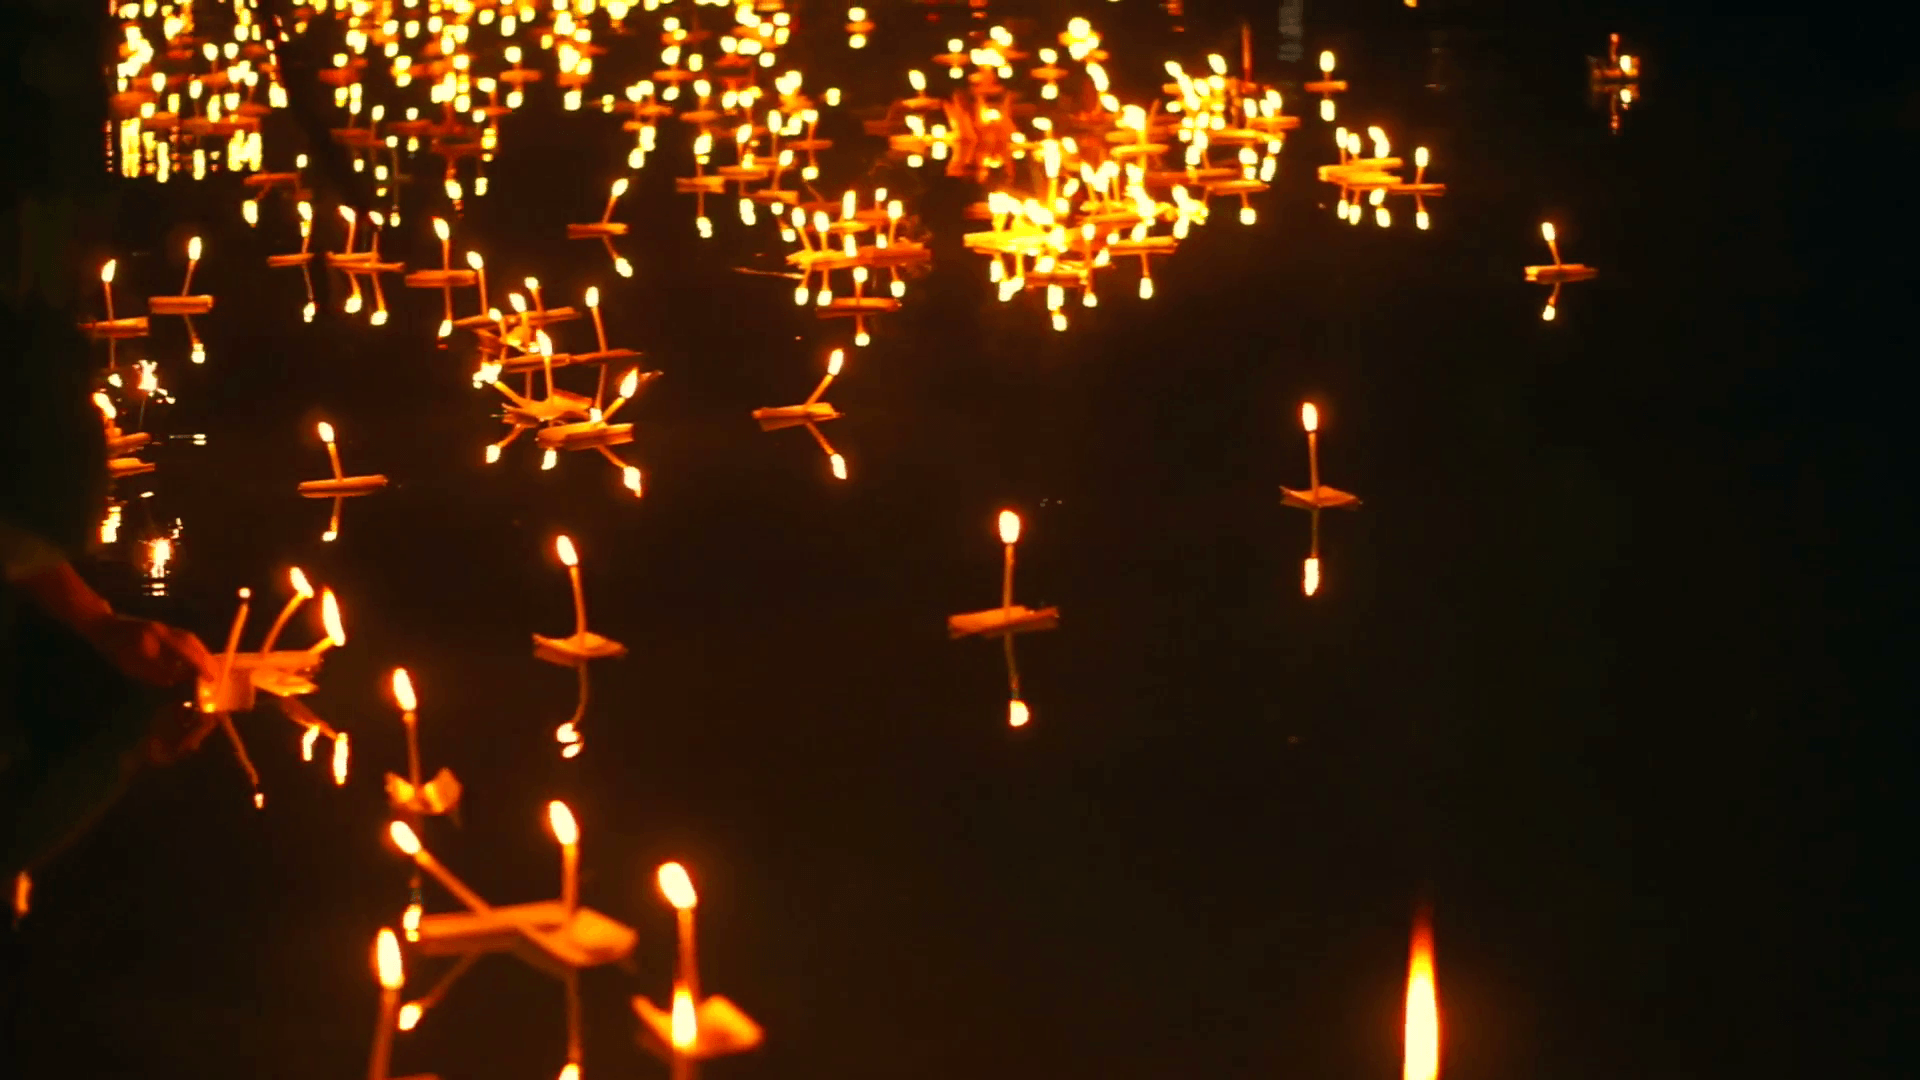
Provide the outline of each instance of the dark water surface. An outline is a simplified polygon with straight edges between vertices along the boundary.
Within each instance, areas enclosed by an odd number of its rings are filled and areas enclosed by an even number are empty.
[[[461,827],[432,826],[433,850],[497,903],[553,896],[559,871],[542,804],[565,796],[583,823],[584,899],[639,928],[638,972],[588,975],[587,1075],[648,1075],[626,997],[667,993],[673,926],[650,881],[659,860],[681,858],[700,882],[704,987],[735,999],[769,1031],[761,1053],[711,1066],[716,1077],[1395,1076],[1410,912],[1434,904],[1448,1076],[1671,1077],[1785,1072],[1831,1033],[1849,1072],[1868,1067],[1884,1020],[1847,931],[1813,921],[1860,872],[1832,826],[1840,758],[1818,758],[1861,723],[1843,656],[1869,628],[1837,600],[1834,508],[1888,469],[1812,375],[1825,244],[1807,229],[1813,102],[1764,75],[1790,63],[1804,26],[1751,18],[1716,26],[1398,10],[1309,14],[1308,53],[1332,44],[1352,85],[1339,118],[1434,149],[1432,231],[1345,225],[1312,170],[1334,154],[1309,101],[1253,228],[1222,210],[1156,270],[1157,298],[1136,301],[1127,269],[1060,335],[1030,301],[993,304],[983,259],[959,249],[961,187],[904,180],[935,232],[936,264],[832,389],[852,481],[837,485],[802,432],[758,433],[748,410],[802,398],[850,328],[794,309],[788,281],[736,274],[775,251],[715,201],[716,239],[695,236],[676,123],[621,205],[632,281],[561,226],[592,217],[628,146],[604,115],[562,113],[549,86],[505,122],[490,195],[469,202],[454,243],[485,252],[495,293],[535,273],[554,304],[600,285],[612,342],[641,348],[665,375],[630,411],[648,493],[637,503],[588,455],[542,474],[528,438],[488,468],[479,451],[499,431],[464,346],[433,347],[438,299],[393,287],[390,326],[326,315],[302,327],[297,273],[259,267],[294,241],[284,205],[251,233],[237,222],[235,181],[169,185],[124,225],[123,297],[170,287],[184,236],[206,234],[207,365],[190,368],[170,319],[148,346],[181,399],[151,424],[210,441],[158,451],[153,513],[185,522],[169,597],[132,601],[221,640],[237,586],[275,595],[289,563],[339,591],[352,638],[329,657],[313,707],[352,735],[357,765],[344,791],[298,760],[295,729],[268,712],[242,718],[270,796],[258,814],[224,745],[145,783],[85,845],[41,878],[34,924],[38,1058],[85,1076],[343,1077],[363,1068],[375,1003],[366,945],[403,902],[407,870],[382,844],[381,772],[404,761],[401,724],[381,689],[395,664],[414,673],[427,768],[450,765],[470,789]],[[397,1068],[457,1078],[551,1077],[563,1064],[560,987],[507,959],[489,959],[398,1048]],[[1025,514],[1018,596],[1062,607],[1062,629],[1020,642],[1032,726],[1008,730],[997,651],[945,639],[943,616],[994,602],[993,513],[1010,504]],[[594,625],[632,651],[598,667],[584,755],[559,762],[550,733],[572,706],[571,676],[529,656],[528,633],[566,628],[569,594],[549,544],[563,530],[581,546]],[[1275,490],[1306,481],[1297,403],[1320,402],[1324,480],[1364,496],[1364,509],[1322,521],[1326,586],[1308,601],[1297,584],[1308,524]],[[327,468],[310,430],[323,417],[339,427],[348,469],[392,476],[393,490],[347,504],[341,540],[320,544],[327,508],[292,491]],[[1617,137],[1586,99],[1584,58],[1618,28],[1646,59],[1648,81]],[[1551,218],[1566,256],[1601,268],[1540,321],[1545,290],[1520,281]],[[1113,34],[1115,52],[1148,64],[1229,44],[1222,13],[1194,12],[1186,40]],[[435,162],[384,251],[429,265]],[[843,110],[821,189],[835,195],[867,168]],[[850,61],[837,42],[803,67],[816,90]],[[875,47],[875,95],[912,61]]]

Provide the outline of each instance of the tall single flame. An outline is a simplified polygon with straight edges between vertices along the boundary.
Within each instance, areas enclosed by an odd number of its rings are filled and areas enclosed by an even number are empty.
[[[1545,241],[1551,245],[1557,241],[1556,233],[1554,225],[1550,222],[1543,222],[1541,226],[1541,233]]]
[[[1323,74],[1331,74],[1335,66],[1335,58],[1334,54],[1331,50],[1321,51],[1318,61],[1319,67]]]
[[[389,833],[391,838],[400,851],[409,856],[419,855],[422,847],[415,833],[405,822],[396,820],[390,824]]]
[[[1411,949],[1406,1002],[1405,1033],[1405,1050],[1403,1080],[1436,1080],[1439,1073],[1439,1044],[1440,1038],[1431,925],[1426,915],[1422,914],[1415,923]]]
[[[103,284],[111,284],[114,280],[117,267],[117,260],[108,260],[103,266],[100,272],[100,279]]]
[[[417,711],[417,698],[408,673],[405,668],[395,668],[392,674],[391,681],[393,695],[403,712],[411,713]]]
[[[301,569],[296,566],[289,569],[289,582],[295,593],[304,599],[311,599],[314,595],[314,590]]]
[[[1000,538],[1004,544],[1011,545],[1016,543],[1021,535],[1022,523],[1018,514],[1011,510],[1002,510],[998,518],[998,527]]]
[[[838,377],[843,367],[845,358],[845,349],[835,349],[830,356],[827,370],[829,375]]]
[[[436,235],[441,241],[447,241],[450,236],[450,230],[448,224],[444,219],[437,217],[433,219],[433,224]]]
[[[556,554],[561,562],[568,567],[576,567],[579,563],[578,556],[570,537],[563,534],[556,538],[555,545]]]
[[[611,196],[616,199],[622,196],[627,192],[629,185],[628,178],[622,177],[615,180],[611,186]]]
[[[1313,403],[1303,403],[1301,407],[1301,420],[1304,430],[1310,433],[1316,432],[1319,424],[1319,418],[1317,408]]]
[[[585,305],[590,308],[596,308],[599,304],[599,293],[596,285],[588,288],[585,294]]]
[[[624,376],[618,388],[620,398],[630,398],[637,391],[639,375],[638,369],[634,368]]]
[[[698,897],[687,871],[683,865],[677,862],[668,862],[659,867],[656,876],[659,888],[670,904],[678,910],[690,910],[697,905]]]
[[[348,775],[349,757],[349,737],[344,731],[335,735],[331,764],[333,778],[336,786],[344,786]]]
[[[549,802],[548,813],[549,823],[554,833],[556,840],[564,846],[573,846],[579,842],[579,832],[576,820],[564,802],[557,800]]]
[[[387,990],[398,990],[404,983],[404,970],[397,937],[391,929],[382,928],[377,936],[375,951],[375,966],[380,985]]]
[[[319,437],[323,443],[331,444],[335,442],[335,432],[331,424],[322,420],[317,425],[316,429]]]
[[[484,267],[484,261],[478,252],[474,251],[469,251],[466,255],[466,260],[470,268],[476,272],[481,271]]]
[[[322,589],[322,621],[328,638],[336,648],[342,646],[348,641],[338,602],[331,589]]]
[[[196,236],[190,239],[188,247],[188,253],[189,261],[198,261],[201,256],[203,248],[201,237]]]
[[[1311,597],[1316,594],[1321,582],[1320,559],[1316,556],[1311,556],[1304,560],[1302,585],[1304,595]]]

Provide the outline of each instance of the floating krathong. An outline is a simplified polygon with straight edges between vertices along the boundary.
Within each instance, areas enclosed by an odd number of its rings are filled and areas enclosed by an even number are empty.
[[[379,474],[348,476],[344,474],[336,444],[334,429],[330,423],[322,421],[317,424],[317,434],[326,447],[334,476],[330,479],[301,482],[298,487],[299,495],[308,498],[333,498],[333,505],[329,525],[322,539],[329,542],[336,539],[339,533],[342,500],[347,498],[365,496],[383,489],[388,485],[387,477]]]
[[[1015,660],[1013,638],[1015,634],[1055,629],[1060,617],[1058,607],[1031,609],[1012,602],[1016,546],[1022,531],[1021,519],[1013,510],[1003,510],[998,517],[998,531],[1004,550],[1002,604],[997,608],[949,616],[947,623],[950,638],[976,637],[999,638],[1003,641],[1009,682],[1010,699],[1008,713],[1009,727],[1023,727],[1031,717],[1021,694],[1019,674]]]
[[[1612,32],[1609,36],[1609,47],[1607,58],[1589,57],[1590,92],[1596,100],[1604,100],[1608,107],[1610,131],[1617,134],[1621,127],[1622,114],[1640,99],[1641,64],[1636,56],[1620,53],[1620,35]]]
[[[635,996],[631,1003],[641,1024],[640,1045],[669,1064],[675,1080],[690,1078],[694,1062],[751,1051],[764,1040],[761,1027],[728,999],[719,995],[703,996],[700,991],[693,919],[699,898],[684,867],[675,861],[661,865],[656,875],[662,894],[676,911],[678,945],[672,994],[668,1006],[663,1009],[645,996]]]
[[[1320,483],[1317,451],[1318,411],[1313,403],[1303,403],[1301,407],[1301,421],[1308,440],[1310,470],[1310,487],[1303,491],[1280,486],[1284,505],[1309,511],[1311,536],[1309,554],[1303,565],[1303,592],[1310,597],[1317,592],[1321,582],[1321,571],[1319,547],[1319,514],[1322,509],[1357,509],[1362,502],[1356,495]]]
[[[577,706],[571,717],[556,729],[556,742],[560,744],[562,757],[571,758],[579,754],[583,745],[578,726],[585,713],[589,699],[588,667],[591,661],[626,656],[627,648],[622,644],[588,630],[586,610],[578,554],[570,538],[563,535],[556,538],[555,553],[567,570],[571,585],[576,619],[574,633],[562,639],[532,634],[535,658],[563,667],[576,669],[578,684]]]
[[[772,431],[795,426],[805,426],[827,456],[834,477],[844,480],[848,477],[845,458],[831,447],[816,425],[840,418],[841,414],[829,403],[819,399],[841,371],[845,355],[844,350],[836,348],[830,356],[826,373],[819,384],[805,401],[797,405],[754,409],[752,415],[763,431]]]
[[[1552,284],[1552,288],[1547,302],[1542,312],[1542,320],[1551,322],[1557,315],[1557,302],[1564,284],[1587,280],[1597,277],[1597,269],[1583,264],[1562,262],[1558,251],[1556,229],[1550,221],[1541,224],[1541,233],[1548,246],[1554,262],[1550,265],[1534,265],[1523,268],[1527,282]]]

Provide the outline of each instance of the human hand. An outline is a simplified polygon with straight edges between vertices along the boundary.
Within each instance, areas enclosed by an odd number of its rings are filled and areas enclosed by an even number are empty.
[[[86,622],[78,628],[85,639],[118,670],[132,679],[156,687],[175,687],[194,678],[212,680],[217,674],[213,660],[197,637],[191,633],[153,621],[113,614],[104,614]]]
[[[169,765],[197,750],[204,739],[218,725],[218,715],[187,704],[177,704],[160,709],[153,717],[148,734],[142,744],[142,751],[147,762],[157,765]]]

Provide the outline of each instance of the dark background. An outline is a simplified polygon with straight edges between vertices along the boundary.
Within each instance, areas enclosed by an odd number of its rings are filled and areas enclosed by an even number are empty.
[[[836,485],[804,433],[758,434],[747,411],[803,397],[851,327],[797,312],[782,281],[733,273],[778,262],[767,226],[751,234],[718,202],[714,241],[694,236],[677,123],[621,205],[631,282],[560,226],[591,218],[628,145],[605,116],[561,113],[548,86],[505,122],[490,195],[470,202],[454,240],[486,253],[495,294],[531,272],[557,304],[598,283],[612,336],[667,373],[632,410],[648,495],[634,504],[603,462],[574,455],[546,474],[524,442],[489,469],[479,450],[498,430],[462,349],[431,346],[438,302],[404,293],[385,329],[331,315],[302,328],[298,278],[260,262],[294,243],[291,208],[269,203],[258,233],[238,225],[233,181],[171,185],[123,222],[122,297],[172,288],[185,236],[205,231],[208,365],[191,369],[171,319],[147,345],[181,398],[150,426],[209,435],[207,447],[170,446],[122,535],[177,514],[185,523],[169,597],[124,601],[222,639],[233,588],[255,587],[257,640],[292,562],[340,591],[351,632],[310,703],[354,737],[353,783],[336,791],[271,712],[241,718],[270,795],[258,814],[224,746],[145,782],[87,843],[42,875],[30,931],[38,1075],[338,1077],[363,1068],[375,998],[366,945],[405,901],[406,867],[382,847],[379,773],[405,760],[385,672],[404,663],[420,691],[426,766],[452,765],[471,790],[461,826],[429,825],[429,846],[496,902],[552,896],[559,871],[542,804],[562,795],[582,819],[586,901],[639,928],[638,973],[588,977],[588,1074],[642,1071],[626,996],[667,992],[673,927],[650,870],[678,857],[702,887],[703,980],[767,1026],[762,1052],[712,1067],[717,1076],[1390,1076],[1397,1070],[1407,931],[1417,904],[1434,908],[1448,1076],[1893,1075],[1891,1035],[1910,1019],[1890,897],[1906,876],[1901,778],[1912,713],[1881,695],[1903,668],[1905,574],[1880,572],[1906,501],[1885,422],[1900,406],[1881,374],[1915,354],[1900,311],[1903,197],[1845,170],[1894,165],[1912,145],[1911,69],[1820,35],[1811,20],[1533,12],[1467,5],[1308,4],[1307,48],[1340,51],[1341,120],[1434,148],[1433,231],[1344,225],[1311,170],[1333,154],[1310,100],[1252,229],[1222,211],[1158,269],[1151,303],[1120,268],[1062,336],[1033,303],[993,304],[981,260],[957,246],[966,187],[875,173],[927,217],[937,262],[832,389],[852,481]],[[551,1076],[563,1062],[559,986],[508,960],[484,962],[397,1052],[397,1067],[457,1077]],[[944,639],[942,616],[993,602],[996,510],[1025,514],[1018,597],[1062,606],[1062,629],[1020,642],[1031,727],[1006,729],[998,651]],[[550,731],[572,706],[571,676],[530,658],[527,633],[567,627],[567,585],[549,544],[563,530],[582,547],[592,621],[633,653],[597,667],[584,756],[558,762]],[[1230,11],[1194,2],[1178,38],[1150,4],[1099,11],[1126,93],[1163,59],[1236,48]],[[832,31],[799,56],[810,83],[880,102],[946,29],[886,26],[856,68]],[[1308,524],[1274,489],[1305,482],[1297,403],[1320,403],[1324,479],[1367,500],[1322,522],[1326,586],[1309,601],[1297,587]],[[327,468],[311,424],[336,424],[349,471],[385,471],[396,487],[347,506],[341,541],[319,545],[327,509],[291,491]],[[1649,72],[1618,137],[1586,99],[1584,63],[1618,29]],[[1519,280],[1550,217],[1568,257],[1602,269],[1539,321],[1545,290]],[[434,161],[386,251],[430,263]],[[872,161],[842,111],[821,189],[834,196]],[[1289,79],[1259,21],[1256,70]]]

